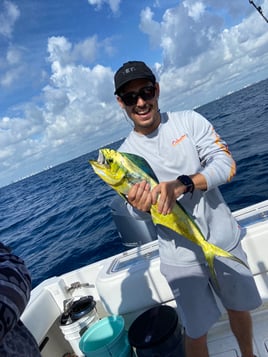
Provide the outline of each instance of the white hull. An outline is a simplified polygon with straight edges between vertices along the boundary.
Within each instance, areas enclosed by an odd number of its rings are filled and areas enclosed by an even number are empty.
[[[159,270],[159,262],[157,241],[152,241],[140,247],[131,249],[126,252],[116,255],[62,275],[58,277],[54,277],[43,282],[33,290],[30,301],[22,317],[23,321],[33,334],[39,345],[43,346],[41,353],[43,357],[61,357],[67,352],[72,352],[71,346],[64,337],[59,327],[59,321],[63,311],[63,301],[76,296],[92,295],[97,303],[97,311],[100,318],[113,314],[123,315],[127,330],[138,315],[156,304],[166,304],[177,307],[172,294],[165,280]],[[255,354],[260,357],[268,357],[268,207],[268,200],[235,212],[234,215],[242,225],[247,227],[247,235],[242,241],[243,246],[247,253],[249,264],[254,276],[264,304],[257,310],[252,312],[254,328],[254,344]],[[210,356],[219,357],[236,357],[241,355],[235,340],[230,330],[224,309],[222,308],[223,315],[219,322],[212,328],[209,334],[209,348]],[[77,281],[82,286],[75,289],[68,290]]]

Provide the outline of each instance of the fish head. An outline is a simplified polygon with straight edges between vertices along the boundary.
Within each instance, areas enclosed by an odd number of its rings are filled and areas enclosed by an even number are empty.
[[[119,152],[108,148],[104,148],[99,150],[99,155],[97,161],[91,160],[89,161],[93,169],[98,176],[109,185],[113,188],[120,194],[126,195],[129,190],[131,186],[130,182],[127,178],[128,174],[127,168],[124,162],[124,156]]]

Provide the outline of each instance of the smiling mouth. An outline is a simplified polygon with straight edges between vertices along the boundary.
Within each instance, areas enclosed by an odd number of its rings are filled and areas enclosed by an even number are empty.
[[[141,115],[145,115],[149,113],[150,113],[150,112],[152,108],[150,105],[147,105],[143,107],[136,107],[134,110],[135,114]]]

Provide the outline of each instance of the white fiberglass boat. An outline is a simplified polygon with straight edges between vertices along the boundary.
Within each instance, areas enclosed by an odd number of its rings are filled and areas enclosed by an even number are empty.
[[[44,281],[32,291],[30,302],[22,316],[22,320],[35,337],[39,345],[43,357],[84,356],[79,347],[79,338],[88,326],[91,330],[95,324],[109,316],[122,316],[124,320],[124,327],[127,332],[135,320],[144,312],[156,306],[166,305],[176,309],[176,304],[169,287],[159,270],[158,241],[154,239],[150,241],[108,258],[59,276],[53,277]],[[239,223],[247,229],[247,235],[242,239],[242,244],[248,256],[248,261],[263,301],[262,307],[252,312],[254,333],[254,352],[259,357],[268,357],[268,200],[262,202],[237,211],[233,213]],[[222,307],[222,318],[210,329],[208,342],[210,357],[239,357],[240,353],[235,339],[230,330],[228,319]],[[69,319],[68,306],[77,301],[91,304],[91,322],[84,328],[79,321],[86,320],[85,316],[79,319],[80,309],[76,311],[78,315],[71,324],[65,322]],[[68,327],[74,325],[79,329],[79,335],[68,335]],[[107,351],[107,357],[115,355]],[[135,347],[131,353],[135,356]],[[120,213],[115,219],[120,219]]]

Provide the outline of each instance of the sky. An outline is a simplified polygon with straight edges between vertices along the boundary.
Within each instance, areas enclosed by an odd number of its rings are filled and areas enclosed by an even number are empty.
[[[161,89],[160,104],[161,111],[192,109],[268,77],[268,24],[247,0],[228,0],[224,1],[206,0],[49,0],[0,0],[0,187],[4,186],[47,168],[70,160],[125,137],[133,127],[117,104],[114,94],[113,75],[124,62],[131,60],[144,60],[155,73]],[[255,0],[256,5],[261,6],[263,12],[268,18],[268,0]]]

